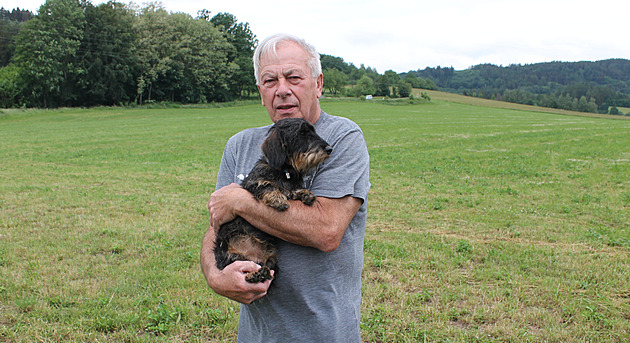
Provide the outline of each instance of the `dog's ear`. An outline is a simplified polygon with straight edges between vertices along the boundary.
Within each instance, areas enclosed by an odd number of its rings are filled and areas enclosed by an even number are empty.
[[[269,133],[268,137],[264,142],[261,147],[262,152],[270,166],[274,169],[281,169],[286,163],[286,156],[283,139],[281,133],[276,129],[272,128]]]

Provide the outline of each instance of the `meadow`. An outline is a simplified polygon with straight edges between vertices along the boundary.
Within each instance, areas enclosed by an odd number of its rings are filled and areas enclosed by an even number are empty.
[[[434,94],[431,104],[407,105],[352,101],[322,101],[322,108],[329,113],[349,117],[363,128],[371,157],[371,177],[363,281],[362,334],[365,342],[626,342],[630,341],[630,121],[609,117],[590,117],[525,108],[505,108],[484,103],[463,103]],[[223,147],[228,137],[246,127],[265,125],[270,122],[262,105],[249,105],[220,108],[114,108],[0,111],[0,342],[155,342],[235,342],[239,305],[214,294],[206,285],[198,264],[200,243],[208,225],[206,202],[214,186]]]

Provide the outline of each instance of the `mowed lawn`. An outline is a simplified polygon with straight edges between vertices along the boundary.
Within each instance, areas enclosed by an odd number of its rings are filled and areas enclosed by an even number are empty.
[[[323,101],[322,108],[332,114],[349,117],[363,127],[371,157],[371,183],[363,284],[362,335],[366,342],[628,342],[630,336],[630,121],[537,112],[436,100],[423,105],[397,105],[352,101]],[[0,341],[199,342],[235,341],[239,306],[208,290],[198,265],[199,246],[208,224],[206,202],[214,186],[223,147],[228,137],[246,127],[265,125],[270,122],[262,105],[217,108],[124,109],[120,108],[8,111],[0,112]]]

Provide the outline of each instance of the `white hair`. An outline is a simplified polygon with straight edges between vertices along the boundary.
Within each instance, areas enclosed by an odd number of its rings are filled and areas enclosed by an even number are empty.
[[[280,33],[269,37],[262,41],[257,47],[254,53],[253,58],[254,72],[257,85],[260,85],[259,71],[261,66],[260,63],[261,58],[268,53],[274,53],[277,57],[277,47],[279,43],[289,41],[296,43],[306,51],[309,57],[307,64],[310,68],[312,72],[312,76],[316,78],[322,73],[321,66],[320,55],[314,47],[303,39],[297,37],[292,35]]]

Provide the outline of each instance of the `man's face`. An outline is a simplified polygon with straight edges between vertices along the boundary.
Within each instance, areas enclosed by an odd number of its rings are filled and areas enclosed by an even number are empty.
[[[307,63],[308,55],[304,49],[295,43],[290,41],[279,43],[277,47],[277,58],[272,52],[261,57],[261,65],[259,73],[260,84],[258,88],[261,96],[263,106],[267,109],[271,119],[274,123],[281,119],[291,117],[303,118],[313,124],[319,119],[320,114],[319,99],[322,93],[323,81],[323,76],[312,77],[312,72]]]

